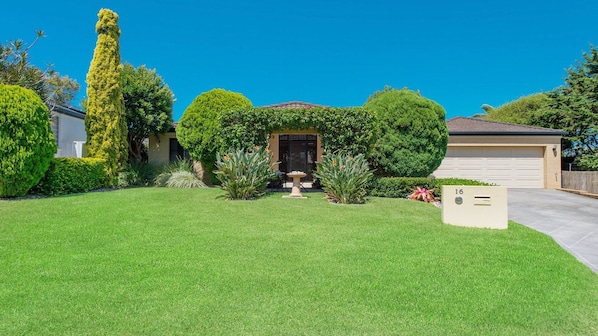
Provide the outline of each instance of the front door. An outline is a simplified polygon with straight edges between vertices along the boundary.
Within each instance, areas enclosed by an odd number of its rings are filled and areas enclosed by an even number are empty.
[[[279,137],[279,161],[280,159],[279,169],[281,172],[288,173],[292,171],[301,171],[307,174],[303,181],[313,181],[312,173],[316,168],[315,164],[317,153],[317,135],[313,134],[281,134]]]

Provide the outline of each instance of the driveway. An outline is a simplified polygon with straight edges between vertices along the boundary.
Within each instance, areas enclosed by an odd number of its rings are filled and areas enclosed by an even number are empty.
[[[561,246],[598,274],[598,200],[557,190],[537,189],[520,189],[510,188],[508,192],[508,215],[509,219],[549,235]]]

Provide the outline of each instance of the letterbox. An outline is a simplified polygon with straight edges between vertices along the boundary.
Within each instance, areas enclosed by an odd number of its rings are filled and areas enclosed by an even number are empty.
[[[508,217],[507,188],[498,186],[456,186],[446,185],[442,187],[442,220],[444,223],[458,226],[481,228],[504,229],[508,229]]]

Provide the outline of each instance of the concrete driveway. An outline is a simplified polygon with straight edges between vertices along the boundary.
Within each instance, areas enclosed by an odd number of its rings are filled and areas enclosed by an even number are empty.
[[[598,200],[557,190],[535,189],[517,189],[513,188],[508,190],[508,215],[509,219],[549,235],[561,246],[598,274]]]

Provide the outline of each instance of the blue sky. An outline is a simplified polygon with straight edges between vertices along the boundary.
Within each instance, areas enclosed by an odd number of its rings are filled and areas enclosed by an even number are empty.
[[[32,62],[40,67],[50,62],[59,73],[76,79],[82,87],[78,100],[85,96],[85,80],[97,38],[95,27],[99,8],[109,8],[119,14],[121,57],[136,66],[144,64],[157,70],[175,94],[174,119],[178,120],[196,96],[215,87],[243,93],[257,106],[296,100],[334,106],[361,106],[370,94],[388,85],[398,88],[408,87],[441,104],[447,110],[447,117],[470,116],[480,111],[482,103],[496,106],[532,93],[550,90],[562,84],[566,69],[575,63],[592,43],[598,45],[598,28],[593,13],[598,12],[598,0],[407,1],[298,0],[294,1],[185,1],[181,0],[159,1],[57,1],[3,2],[0,17],[0,42],[13,39],[34,40],[36,28],[44,30],[47,35],[30,52]]]

